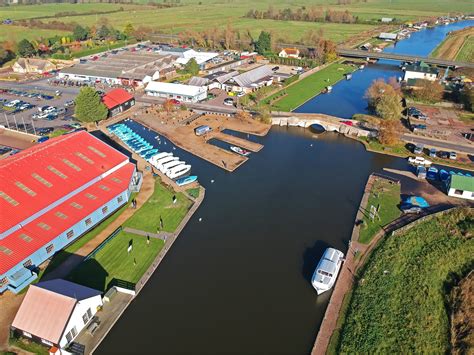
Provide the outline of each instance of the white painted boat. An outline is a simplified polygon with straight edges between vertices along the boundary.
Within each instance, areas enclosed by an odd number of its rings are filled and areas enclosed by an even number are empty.
[[[418,165],[429,166],[433,163],[432,162],[422,157],[409,157],[408,160],[409,163],[414,165]]]
[[[172,153],[162,152],[163,153],[159,153],[150,158],[149,162],[152,164],[154,164],[159,160],[169,156],[172,156]]]
[[[166,172],[166,176],[167,176],[171,179],[175,179],[180,177],[188,173],[191,169],[191,165],[178,165],[180,166],[176,166],[170,169]]]
[[[336,249],[332,248],[327,248],[324,253],[319,262],[316,268],[312,278],[312,284],[316,291],[317,291],[318,295],[322,293],[331,289],[334,285],[341,267],[344,260],[344,254],[340,251]]]
[[[236,146],[231,146],[230,149],[235,152],[243,156],[247,156],[250,155],[250,152],[246,150]]]
[[[160,171],[163,173],[165,173],[172,168],[176,166],[182,165],[186,163],[185,162],[177,160],[173,160],[175,161],[171,161],[162,165]]]
[[[162,171],[163,167],[163,165],[170,162],[179,160],[179,157],[169,156],[167,157],[166,157],[157,161],[155,164],[155,166],[158,170]]]

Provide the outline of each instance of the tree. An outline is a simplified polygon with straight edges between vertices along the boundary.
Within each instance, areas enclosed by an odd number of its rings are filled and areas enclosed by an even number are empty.
[[[131,37],[135,31],[135,30],[132,24],[130,23],[128,23],[125,27],[123,31],[123,32],[127,37]]]
[[[442,100],[444,92],[444,88],[439,82],[435,81],[423,80],[421,79],[416,81],[416,87],[412,90],[412,94],[415,99],[422,101],[426,101],[434,103]]]
[[[461,98],[464,105],[465,110],[469,111],[474,112],[474,87],[470,87],[466,85],[463,90],[461,94]]]
[[[100,39],[104,39],[108,37],[110,33],[110,32],[109,28],[105,25],[102,25],[97,32],[97,37]]]
[[[20,56],[25,57],[30,57],[34,55],[35,55],[36,52],[33,45],[26,39],[22,39],[18,44],[18,52]]]
[[[378,139],[382,144],[389,145],[393,145],[399,142],[400,136],[400,122],[395,120],[381,120],[379,123],[379,128]]]
[[[262,31],[259,36],[258,40],[255,44],[255,50],[260,54],[264,54],[271,51],[271,36],[269,32]]]
[[[79,120],[83,122],[96,122],[106,118],[108,113],[107,107],[102,103],[101,98],[98,92],[94,89],[90,87],[83,87],[80,91],[75,100],[75,117]]]
[[[175,107],[175,105],[173,101],[169,99],[167,99],[163,104],[163,108],[165,111],[165,112],[169,113],[173,111]]]
[[[195,59],[196,58],[191,58],[186,64],[184,69],[186,73],[193,75],[197,75],[199,73],[200,69],[200,68]]]
[[[397,95],[390,95],[384,94],[386,95],[381,96],[377,102],[375,106],[375,111],[378,116],[383,119],[388,120],[399,121],[403,107],[401,102],[401,98]]]
[[[86,28],[83,27],[79,25],[78,25],[74,28],[72,37],[77,41],[83,41],[87,39],[89,34]]]
[[[252,116],[249,112],[241,110],[239,110],[235,115],[235,119],[243,121],[248,120],[252,118]]]

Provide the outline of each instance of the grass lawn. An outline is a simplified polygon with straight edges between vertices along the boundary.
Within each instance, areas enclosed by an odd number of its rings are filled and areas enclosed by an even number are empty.
[[[474,226],[474,213],[469,209],[450,211],[445,215],[431,218],[403,233],[382,239],[358,274],[348,312],[342,327],[340,341],[337,348],[337,353],[418,353],[439,354],[450,353],[450,326],[449,315],[446,305],[448,295],[457,278],[464,275],[473,268],[474,242],[473,234]]]
[[[397,206],[400,202],[400,185],[391,183],[385,180],[376,179],[372,187],[363,219],[364,222],[360,229],[359,242],[366,244],[370,242],[375,235],[380,231],[382,227],[386,225],[400,216],[401,212]],[[380,206],[379,212],[378,212],[380,219],[376,218],[372,222],[370,218],[370,206],[372,205],[376,207]]]
[[[164,245],[162,240],[154,238],[150,238],[150,243],[147,245],[147,237],[121,232],[114,238],[92,258],[79,265],[68,277],[71,281],[100,290],[105,291],[109,288],[109,284],[115,279],[121,280],[132,283],[137,283],[148,268]],[[131,242],[133,246],[132,252],[128,253],[127,249]]]
[[[456,59],[457,61],[468,62],[473,62],[474,60],[474,36],[470,36],[464,43],[464,44],[461,48],[457,54]]]
[[[124,223],[124,227],[129,227],[153,233],[157,233],[157,229],[160,225],[160,215],[163,221],[163,230],[169,232],[174,232],[188,211],[192,204],[192,202],[182,193],[176,193],[161,184],[161,180],[156,178],[154,193],[136,213]],[[176,196],[177,200],[175,204],[173,204],[173,196]]]
[[[18,42],[25,38],[29,40],[37,40],[43,38],[47,38],[52,37],[56,35],[70,35],[71,33],[67,31],[54,30],[46,29],[32,29],[22,26],[6,25],[0,24],[0,41],[11,40]]]
[[[27,351],[27,352],[40,355],[48,355],[50,350],[46,347],[37,343],[31,341],[25,338],[10,338],[9,340],[9,344],[10,346],[14,346]]]
[[[190,196],[194,198],[198,198],[200,193],[200,188],[189,188],[191,189],[187,189],[186,191]]]
[[[277,111],[292,111],[305,102],[321,92],[321,90],[327,86],[332,85],[343,78],[344,74],[353,71],[353,66],[335,63],[307,77],[284,89],[287,95],[272,104],[272,110]],[[264,102],[271,102],[273,96],[277,96],[279,94],[277,93],[264,100]]]
[[[81,237],[64,249],[55,254],[51,260],[47,267],[37,280],[39,281],[43,275],[45,275],[53,270],[66,260],[70,255],[74,253],[81,248],[91,240],[93,239],[110,225],[114,221],[115,221],[130,204],[130,202],[123,206],[107,219],[90,231]],[[137,195],[133,194],[130,201]]]

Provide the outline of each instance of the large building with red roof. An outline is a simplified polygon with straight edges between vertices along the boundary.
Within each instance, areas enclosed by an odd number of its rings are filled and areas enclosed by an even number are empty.
[[[129,158],[84,130],[51,139],[0,161],[0,242],[0,293],[9,290],[16,293],[25,287],[38,276],[36,272],[38,266],[106,218],[129,200],[131,189],[137,185],[139,177],[134,164],[130,163]]]

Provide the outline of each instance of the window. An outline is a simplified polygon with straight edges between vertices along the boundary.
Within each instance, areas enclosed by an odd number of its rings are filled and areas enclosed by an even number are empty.
[[[35,192],[26,186],[22,183],[16,180],[15,185],[18,187],[29,195],[32,196],[36,196],[36,192]]]
[[[48,231],[49,229],[50,231],[51,227],[45,223],[43,222],[41,222],[37,224],[37,226],[43,229]]]
[[[111,180],[117,183],[121,183],[122,181],[119,179],[115,177],[114,176]]]
[[[89,320],[87,313],[86,313],[84,314],[83,314],[82,318],[85,326]]]
[[[91,317],[92,319],[92,312],[90,307],[89,309],[88,307],[87,314],[90,320]]]
[[[85,221],[86,226],[90,226],[88,225],[92,224],[92,222],[91,218],[87,218]]]
[[[75,170],[79,172],[80,170],[81,172],[81,168],[76,165],[67,159],[62,159],[63,162],[70,167]]]
[[[4,287],[3,286],[8,284],[9,282],[7,278],[8,277],[3,277],[5,278],[0,279],[0,287]]]
[[[0,191],[0,197],[2,198],[12,205],[15,206],[16,206],[20,204],[15,200],[9,196],[9,195],[2,191]]]
[[[27,242],[31,242],[32,240],[33,239],[29,236],[23,233],[19,235],[20,238]]]
[[[75,326],[71,329],[71,335],[72,333],[73,337],[76,337],[78,333],[77,334],[77,330]]]
[[[29,333],[25,331],[23,331],[23,336],[30,338],[32,338],[32,335]]]
[[[123,196],[119,196],[117,199],[117,202],[120,203],[123,201]]]
[[[59,218],[64,220],[67,219],[67,215],[64,214],[58,211],[54,213],[56,214],[55,215]]]
[[[75,155],[87,162],[88,164],[92,164],[95,162],[83,154],[79,152],[76,152]]]
[[[86,193],[85,196],[90,199],[93,200],[97,199],[98,198],[94,195],[89,193]]]
[[[464,190],[463,192],[463,190],[455,189],[454,194],[459,195],[463,195]]]
[[[4,246],[1,246],[0,244],[0,252],[2,252],[7,255],[11,255],[13,253],[12,250],[11,250],[8,248]]]
[[[67,239],[72,239],[70,238],[74,237],[74,232],[75,231],[72,230],[68,231],[66,235],[67,237]]]
[[[40,182],[44,185],[48,187],[52,187],[52,184],[45,179],[39,175],[35,173],[33,173],[32,176],[34,178]]]
[[[32,264],[32,263],[31,259],[29,259],[23,263],[23,266],[26,268],[30,267]]]
[[[75,202],[72,202],[70,205],[75,208],[78,209],[82,209],[83,207],[83,206]]]
[[[88,146],[88,149],[92,151],[101,157],[104,158],[107,156],[99,150],[94,147],[90,146]]]
[[[110,188],[104,185],[99,185],[99,188],[105,191],[110,191]]]
[[[66,335],[66,339],[68,344],[69,343],[73,340],[73,336],[72,336],[71,332],[68,332]]]
[[[67,177],[66,175],[61,172],[57,169],[50,165],[46,168],[58,176],[63,179],[66,179]]]
[[[102,208],[102,213],[105,214],[108,212],[108,206],[106,206]]]
[[[54,250],[54,246],[55,245],[51,244],[46,247],[46,251],[48,254],[52,252]]]

